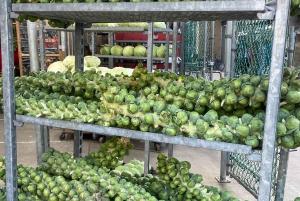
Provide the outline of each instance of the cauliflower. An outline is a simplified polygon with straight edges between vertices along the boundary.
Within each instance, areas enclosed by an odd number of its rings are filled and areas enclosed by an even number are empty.
[[[59,71],[63,73],[63,72],[67,72],[68,70],[68,68],[64,65],[62,61],[57,61],[49,65],[49,68],[48,66],[47,71],[56,72],[58,72]]]

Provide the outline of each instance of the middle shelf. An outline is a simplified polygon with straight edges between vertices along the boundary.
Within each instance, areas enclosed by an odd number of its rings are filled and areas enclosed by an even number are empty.
[[[16,121],[20,122],[36,124],[68,129],[75,130],[83,131],[102,134],[111,135],[115,135],[134,139],[147,140],[157,142],[173,144],[210,149],[229,152],[245,154],[252,154],[252,147],[250,146],[223,142],[211,141],[199,139],[195,139],[186,137],[174,136],[169,136],[162,134],[148,132],[144,132],[133,130],[125,129],[110,127],[101,126],[89,124],[58,120],[43,118],[34,117],[22,115],[16,115]]]
[[[143,57],[131,56],[121,56],[107,55],[95,54],[96,57],[112,58],[124,59],[128,59],[141,60],[147,60],[147,57]],[[164,61],[165,61],[165,58],[154,57],[153,60]]]

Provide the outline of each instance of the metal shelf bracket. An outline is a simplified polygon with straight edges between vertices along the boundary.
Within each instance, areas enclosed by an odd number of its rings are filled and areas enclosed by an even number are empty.
[[[19,17],[20,14],[15,12],[10,11],[9,14],[9,15],[11,19],[15,19]]]
[[[268,12],[261,13],[257,13],[257,15],[258,19],[263,20],[274,20],[275,16],[275,12],[271,11],[266,11]]]
[[[21,121],[13,120],[14,126],[18,127],[22,127],[24,124],[25,123]]]

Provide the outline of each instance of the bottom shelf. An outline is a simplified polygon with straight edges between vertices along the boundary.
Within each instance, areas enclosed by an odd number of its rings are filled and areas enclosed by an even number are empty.
[[[96,125],[72,122],[60,120],[57,120],[20,115],[16,115],[16,121],[19,122],[30,123],[49,126],[68,129],[75,130],[83,131],[101,134],[110,135],[114,136],[115,135],[134,139],[147,140],[157,142],[173,144],[210,149],[222,151],[238,153],[245,154],[252,154],[252,148],[251,146],[221,142],[213,141],[209,141],[201,139],[195,139],[186,137],[174,136],[169,136],[162,134],[148,132],[144,132],[133,130],[109,127],[100,126]]]

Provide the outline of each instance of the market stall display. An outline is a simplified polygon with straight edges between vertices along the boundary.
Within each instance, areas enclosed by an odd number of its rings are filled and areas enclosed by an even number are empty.
[[[113,9],[113,4],[108,4],[105,6],[99,6],[104,3],[99,3],[95,6],[91,4],[80,4],[74,3],[64,7],[64,4],[32,4],[29,6],[25,4],[13,4],[11,10],[18,14],[37,16],[56,19],[64,19],[76,22],[75,27],[75,39],[81,40],[83,31],[84,23],[107,21],[112,22],[128,21],[133,17],[139,21],[148,21],[144,19],[152,14],[151,21],[162,21],[157,19],[162,17],[166,21],[176,21],[181,19],[185,21],[192,20],[213,20],[220,19],[224,20],[243,19],[273,19],[274,15],[263,15],[270,12],[265,8],[265,1],[258,0],[253,3],[249,4],[249,1],[242,1],[237,5],[234,1],[214,2],[158,2],[154,4],[150,2],[132,3],[118,3],[121,5],[117,9]],[[263,193],[258,197],[265,197],[268,201],[269,193],[271,164],[274,146],[267,146],[275,141],[275,137],[271,133],[275,135],[276,129],[272,124],[277,123],[276,114],[276,110],[271,109],[276,106],[279,98],[281,79],[282,65],[281,57],[283,52],[285,40],[279,37],[285,34],[281,33],[286,29],[286,23],[281,19],[286,19],[285,13],[288,3],[279,1],[276,13],[276,20],[274,24],[274,33],[275,31],[273,54],[277,55],[278,59],[272,61],[270,76],[272,79],[269,84],[268,98],[265,123],[265,133],[263,141],[268,141],[268,144],[263,143],[263,152],[262,156],[265,165],[261,167],[264,174],[260,174],[264,182],[260,184],[260,189]],[[8,139],[6,146],[7,155],[10,160],[6,160],[8,168],[7,180],[8,198],[16,197],[16,192],[12,189],[17,189],[16,184],[13,179],[17,177],[15,168],[16,163],[15,146],[15,130],[14,123],[20,125],[13,117],[15,117],[14,104],[10,104],[8,100],[14,100],[14,91],[11,91],[4,87],[4,108],[6,111],[8,123],[5,127]],[[59,124],[63,121],[36,117],[32,118],[24,115],[17,115],[18,121],[35,123],[39,122],[44,125],[50,125],[48,123]],[[177,125],[181,126],[187,122],[187,112],[180,110],[172,120],[175,120],[174,128],[166,129],[171,134],[176,133]],[[7,10],[8,5],[4,1],[3,6],[4,26],[7,32],[10,32],[8,24],[10,23]],[[14,89],[14,83],[9,70],[5,74],[3,82],[10,89]],[[83,124],[74,122],[74,129],[81,130],[92,129],[96,128],[89,124]],[[9,69],[9,45],[7,41],[4,48],[7,59],[3,61],[5,68]],[[83,68],[83,64],[82,57],[77,57],[75,64],[76,69]],[[82,56],[83,51],[82,44],[76,44],[76,56]],[[159,141],[169,140],[180,136],[174,136],[165,138],[160,134],[156,136]],[[145,115],[145,123],[154,123],[154,117],[150,115]],[[224,143],[218,142],[221,150],[237,148],[234,144],[228,148],[224,148]],[[104,126],[98,126],[99,130],[104,129],[113,136],[111,130]],[[200,140],[189,138],[204,146],[208,140],[198,141]],[[249,146],[239,145],[239,152],[243,152]],[[120,135],[125,135],[127,129],[122,128],[118,130]],[[137,136],[127,135],[142,139],[145,139],[139,133],[132,131]],[[90,116],[85,116],[84,120],[91,121]],[[87,92],[84,96],[88,99],[91,94]],[[66,127],[70,126],[69,121],[64,121]],[[157,15],[157,8],[160,8],[161,15]],[[191,99],[196,98],[191,94],[187,93]],[[147,140],[146,146],[152,138],[151,136]],[[184,142],[191,142],[191,140],[187,140],[183,137]],[[95,86],[89,86],[89,92]],[[54,86],[53,89],[57,90],[60,87]],[[83,107],[87,115],[89,115],[85,107]],[[209,119],[207,123],[212,123],[213,121]],[[146,132],[141,133],[148,137]],[[73,15],[67,15],[71,11]],[[89,13],[89,17],[83,16]],[[175,72],[175,66],[171,69]],[[108,97],[111,102],[111,94]],[[116,100],[120,102],[120,96]],[[80,89],[78,93],[82,96]],[[29,79],[33,84],[33,80]]]
[[[117,201],[127,200],[136,201],[149,201],[164,200],[177,201],[200,200],[210,200],[214,201],[221,200],[225,201],[232,200],[240,200],[233,197],[229,191],[223,191],[218,187],[204,185],[202,175],[198,174],[194,174],[190,172],[191,164],[186,161],[180,161],[174,157],[168,158],[161,152],[157,157],[158,166],[154,175],[150,174],[142,178],[143,168],[143,162],[134,159],[125,164],[121,163],[114,167],[108,167],[103,164],[93,164],[94,152],[83,158],[74,158],[68,153],[64,152],[60,152],[50,147],[43,155],[43,162],[36,168],[18,165],[18,200],[21,201],[32,199],[38,201],[48,200],[51,201],[76,201],[80,200],[91,201],[97,200],[108,201],[112,200]],[[115,145],[114,141],[118,143],[123,142],[127,143],[127,139],[115,137],[100,146],[100,150],[104,147]],[[0,179],[5,181],[6,174],[5,167],[5,158],[0,158]],[[5,186],[0,189],[0,199],[6,201],[6,188]],[[108,157],[100,154],[99,156],[102,160]],[[112,154],[118,153],[118,150],[113,150]]]

